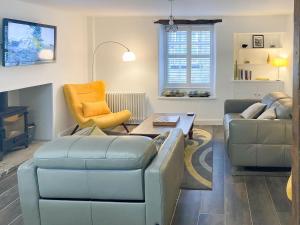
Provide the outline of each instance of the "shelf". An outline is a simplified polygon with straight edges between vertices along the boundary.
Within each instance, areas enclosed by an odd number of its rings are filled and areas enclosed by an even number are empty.
[[[269,64],[267,63],[263,63],[265,64],[261,63],[254,64],[250,63],[247,63],[243,64],[236,64],[239,66],[273,66]]]
[[[254,83],[281,83],[279,82],[283,83],[283,81],[279,80],[281,81],[273,80],[232,80],[232,82],[241,83],[248,83],[246,82],[251,83],[251,82]]]
[[[239,50],[246,51],[252,51],[255,50],[253,51],[260,50],[269,50],[267,51],[274,50],[281,50],[284,48],[280,47],[278,48],[239,48]]]

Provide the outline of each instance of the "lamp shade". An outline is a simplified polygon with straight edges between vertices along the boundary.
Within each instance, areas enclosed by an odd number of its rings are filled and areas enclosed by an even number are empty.
[[[130,51],[128,51],[124,53],[122,57],[124,62],[131,62],[136,60],[136,57],[134,53]]]
[[[283,58],[277,57],[279,58],[274,58],[272,61],[272,65],[276,67],[286,67],[288,66],[288,62],[287,58]]]

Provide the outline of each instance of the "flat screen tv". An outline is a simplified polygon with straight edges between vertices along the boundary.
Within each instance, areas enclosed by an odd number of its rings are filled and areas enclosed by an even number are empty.
[[[56,56],[56,27],[54,26],[47,25],[23,21],[4,18],[3,21],[3,41],[2,45],[3,49],[3,60],[2,64],[6,67],[28,65],[47,63],[55,62]]]

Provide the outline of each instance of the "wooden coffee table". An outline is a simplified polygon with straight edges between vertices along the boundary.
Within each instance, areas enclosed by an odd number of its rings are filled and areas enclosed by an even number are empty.
[[[147,136],[153,138],[163,133],[171,130],[175,128],[181,128],[185,136],[188,136],[191,140],[193,137],[193,126],[195,118],[195,115],[191,116],[186,115],[188,114],[180,113],[157,113],[153,114],[145,120],[138,126],[129,133],[132,135],[138,135]],[[153,123],[154,119],[163,116],[176,116],[176,115],[180,116],[180,120],[178,122],[176,126],[153,126]]]

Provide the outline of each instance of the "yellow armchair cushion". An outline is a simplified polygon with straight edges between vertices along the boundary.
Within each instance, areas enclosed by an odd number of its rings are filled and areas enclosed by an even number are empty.
[[[104,101],[98,101],[94,102],[82,102],[83,110],[84,117],[90,117],[102,115],[111,113],[111,112],[106,102]]]

